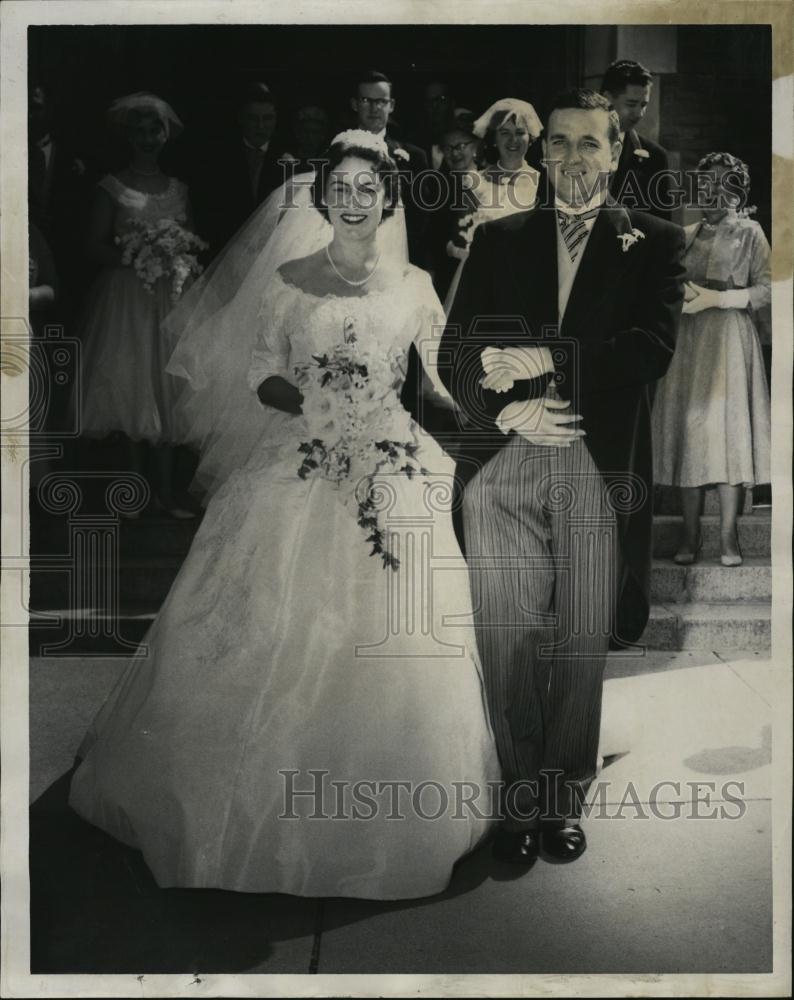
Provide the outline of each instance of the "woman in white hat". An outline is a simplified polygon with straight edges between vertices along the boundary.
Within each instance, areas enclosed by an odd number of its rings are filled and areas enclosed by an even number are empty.
[[[490,185],[480,190],[481,209],[487,213],[501,216],[533,208],[536,202],[539,174],[525,160],[528,149],[539,137],[542,131],[542,125],[532,105],[528,102],[513,98],[496,101],[474,124],[474,134],[483,140],[485,157],[489,162],[483,173]]]
[[[459,262],[453,276],[444,285],[445,294],[444,303],[445,312],[449,316],[475,229],[482,223],[518,212],[531,210],[536,203],[539,175],[525,160],[526,153],[532,143],[540,136],[542,125],[531,103],[508,97],[496,102],[474,122],[472,129],[474,139],[482,141],[485,158],[491,162],[477,174],[474,190],[477,205],[468,215],[459,218],[460,238],[450,241],[449,249]]]

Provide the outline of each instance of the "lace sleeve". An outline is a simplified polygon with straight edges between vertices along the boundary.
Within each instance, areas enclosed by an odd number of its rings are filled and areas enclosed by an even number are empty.
[[[264,297],[259,316],[260,325],[256,344],[252,352],[248,375],[248,386],[254,393],[266,378],[273,376],[279,376],[289,380],[290,374],[288,366],[290,347],[289,331],[287,327],[285,302],[290,298],[288,289],[277,275],[273,284],[277,286],[268,291]]]

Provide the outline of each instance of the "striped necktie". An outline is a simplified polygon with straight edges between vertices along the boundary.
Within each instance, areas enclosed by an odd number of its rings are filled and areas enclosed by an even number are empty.
[[[577,214],[568,214],[558,210],[557,214],[561,232],[572,263],[575,261],[588,234],[587,221],[593,219],[598,215],[599,207],[583,213]]]

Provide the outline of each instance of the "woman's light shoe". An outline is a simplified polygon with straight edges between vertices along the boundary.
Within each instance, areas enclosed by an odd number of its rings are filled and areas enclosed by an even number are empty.
[[[736,567],[742,565],[743,561],[743,557],[739,554],[733,555],[728,555],[722,554],[720,558],[722,565],[726,567]]]
[[[723,551],[720,557],[721,564],[726,567],[736,567],[741,566],[743,562],[743,558],[738,538],[738,533],[734,533],[734,537],[735,547],[737,551],[732,553],[727,554]]]

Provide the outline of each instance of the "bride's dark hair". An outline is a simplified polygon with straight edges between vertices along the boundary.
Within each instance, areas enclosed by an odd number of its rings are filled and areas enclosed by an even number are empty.
[[[388,155],[384,156],[374,149],[367,146],[351,145],[339,142],[331,144],[321,161],[314,161],[317,171],[312,187],[312,204],[328,220],[328,209],[324,202],[325,191],[330,173],[346,158],[351,157],[362,159],[372,164],[374,172],[383,184],[385,197],[381,222],[393,214],[399,198],[399,174],[395,163]]]

